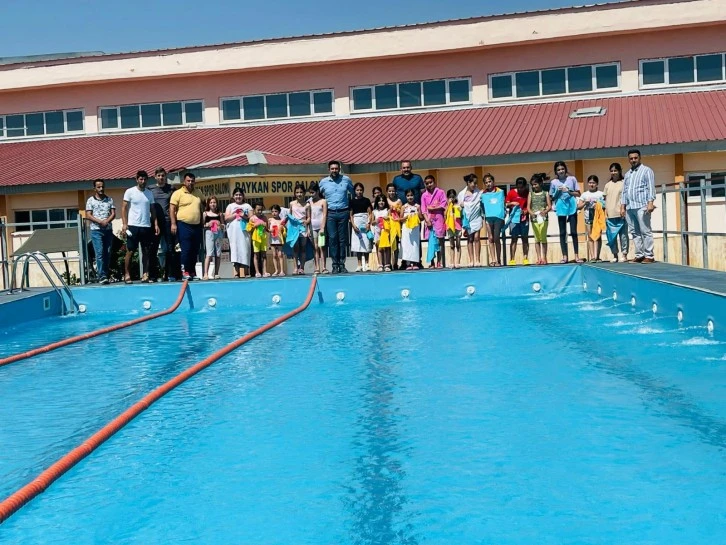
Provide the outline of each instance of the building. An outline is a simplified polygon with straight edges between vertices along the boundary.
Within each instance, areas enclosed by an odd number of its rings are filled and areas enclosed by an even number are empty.
[[[661,185],[685,183],[694,189],[683,202],[671,193],[666,201],[667,230],[701,231],[704,216],[709,231],[724,231],[726,145],[726,3],[721,0],[633,0],[615,3],[367,30],[165,50],[10,61],[0,66],[0,214],[12,222],[29,222],[32,229],[56,226],[51,221],[70,221],[83,209],[94,178],[105,178],[109,194],[118,202],[136,170],[164,165],[172,174],[192,169],[203,192],[225,198],[236,184],[244,186],[248,199],[263,199],[266,205],[289,201],[295,181],[308,182],[325,174],[327,159],[341,159],[348,174],[368,187],[385,184],[397,173],[400,159],[413,159],[415,171],[435,173],[442,188],[462,188],[464,174],[491,172],[503,185],[538,171],[551,174],[554,160],[566,160],[580,182],[592,173],[607,181],[608,164],[617,160],[627,168],[626,149],[638,146]],[[709,246],[710,265],[726,269],[726,245],[714,238]],[[692,239],[687,256],[691,264],[701,264],[700,238]],[[680,237],[669,237],[669,253],[680,256]],[[705,212],[701,214],[700,185],[705,182],[714,186],[705,192]],[[654,214],[654,229],[663,228],[663,214]],[[26,235],[14,233],[13,247]]]

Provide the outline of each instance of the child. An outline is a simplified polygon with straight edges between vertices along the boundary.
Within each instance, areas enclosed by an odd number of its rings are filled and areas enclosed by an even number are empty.
[[[541,265],[547,264],[547,246],[548,214],[552,208],[552,203],[551,198],[548,193],[544,191],[543,187],[544,177],[542,174],[534,174],[530,181],[532,189],[528,197],[527,209],[528,208],[533,227],[537,260],[536,264]]]
[[[527,206],[529,191],[526,179],[522,177],[518,177],[515,181],[515,187],[508,192],[505,201],[505,206],[509,208],[510,214],[509,218],[511,240],[509,265],[512,266],[516,263],[515,259],[519,237],[522,238],[523,261],[522,265],[529,265],[528,255],[529,245],[528,237],[529,233],[529,219]]]
[[[371,200],[374,204],[377,196],[384,194],[380,186],[374,186],[372,190],[372,196]]]
[[[420,253],[420,223],[423,218],[421,211],[420,205],[415,203],[415,195],[413,189],[408,189],[405,194],[407,201],[402,208],[403,217],[402,236],[402,243],[401,245],[403,262],[407,264],[406,270],[419,270],[418,261]]]
[[[234,267],[234,278],[244,278],[250,266],[251,245],[250,234],[247,228],[249,217],[252,213],[252,207],[245,200],[244,192],[240,186],[236,186],[233,192],[233,201],[227,206],[224,218],[227,226],[227,235],[229,240],[230,250],[230,258]]]
[[[618,254],[620,244],[620,261],[627,262],[628,260],[627,256],[629,248],[629,241],[627,227],[625,219],[620,214],[620,205],[624,184],[621,164],[615,162],[610,165],[609,169],[610,175],[610,179],[605,185],[603,193],[605,198],[606,206],[606,219],[608,244],[612,253],[611,263],[619,262]]]
[[[599,178],[595,175],[590,175],[587,180],[587,190],[578,199],[577,209],[584,210],[584,220],[586,229],[588,258],[590,262],[601,262],[600,256],[602,243],[601,236],[597,236],[601,231],[595,235],[595,240],[592,239],[593,233],[593,225],[596,213],[596,208],[598,204],[602,207],[604,202],[604,196],[603,192],[598,190]]]
[[[350,203],[350,219],[352,228],[351,245],[351,253],[356,255],[358,263],[355,272],[365,272],[369,270],[367,260],[372,248],[372,241],[368,234],[371,233],[372,213],[372,205],[370,200],[364,196],[364,185],[358,182],[354,186],[354,196]]]
[[[390,218],[387,199],[381,194],[375,199],[373,212],[375,235],[375,240],[379,261],[378,271],[391,272],[391,251],[390,228]]]
[[[446,195],[442,189],[437,187],[435,176],[429,175],[424,180],[425,190],[421,198],[421,208],[427,228],[433,231],[435,236],[438,240],[439,249],[436,253],[436,264],[432,258],[430,265],[433,268],[443,268],[445,265],[445,253],[444,248],[446,231],[445,218],[445,212],[447,204],[447,200]]]
[[[254,206],[254,212],[250,220],[249,225],[252,231],[251,237],[252,241],[254,260],[254,265],[256,270],[255,277],[269,277],[270,275],[266,269],[267,235],[268,231],[267,222],[263,212],[263,204],[259,203]]]
[[[297,268],[295,274],[299,275],[303,275],[306,258],[306,245],[308,237],[308,228],[311,218],[311,211],[310,204],[305,202],[305,190],[303,184],[298,182],[294,189],[295,200],[290,203],[290,211],[292,216],[302,223],[299,236],[293,248],[293,254]]]
[[[463,213],[466,219],[466,229],[468,257],[469,266],[480,267],[481,242],[480,244],[480,232],[483,225],[483,216],[481,198],[481,193],[478,186],[478,179],[475,173],[471,173],[463,177],[466,183],[466,187],[459,193],[457,199],[458,203],[462,208]]]
[[[273,258],[274,272],[271,276],[285,276],[285,256],[282,249],[285,238],[285,230],[284,221],[280,218],[281,208],[278,204],[274,204],[271,208],[272,217],[268,221],[268,229],[270,233],[270,245],[273,250]]]
[[[481,196],[485,217],[487,230],[489,263],[489,267],[497,267],[502,265],[501,260],[502,251],[501,238],[501,233],[504,227],[505,205],[504,192],[499,188],[495,186],[495,178],[490,174],[486,174],[483,178],[485,189]]]
[[[553,203],[553,207],[557,215],[560,235],[560,244],[562,255],[561,263],[568,263],[569,259],[567,236],[567,223],[570,227],[570,233],[575,256],[575,262],[582,264],[583,260],[579,257],[579,246],[577,228],[577,198],[580,197],[580,193],[577,179],[573,176],[569,175],[566,163],[558,160],[554,165],[554,169],[556,177],[550,184],[550,193]]]
[[[448,268],[460,268],[461,254],[461,240],[462,228],[461,207],[458,203],[458,198],[456,190],[450,188],[447,193],[447,200],[448,202],[445,215],[446,226],[450,241],[452,257],[452,262]]]
[[[387,199],[389,207],[390,217],[392,264],[393,271],[398,269],[399,246],[401,238],[401,231],[402,209],[403,204],[398,197],[395,185],[389,182],[386,188]]]
[[[309,192],[310,197],[309,201],[311,213],[311,236],[314,249],[314,267],[316,273],[328,274],[329,272],[326,267],[325,236],[325,228],[327,217],[327,201],[322,197],[318,182],[314,181],[310,183]]]
[[[203,280],[209,280],[209,269],[212,259],[214,259],[214,279],[219,279],[220,262],[223,233],[224,217],[218,210],[218,202],[216,196],[212,196],[207,200],[206,209],[203,215],[203,221],[205,248],[205,256],[203,276]]]

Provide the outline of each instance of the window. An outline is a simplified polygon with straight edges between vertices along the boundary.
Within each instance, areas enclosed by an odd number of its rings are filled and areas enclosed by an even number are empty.
[[[674,57],[663,59],[649,59],[640,61],[640,87],[659,87],[675,85],[690,85],[700,83],[726,82],[726,74],[724,70],[726,66],[726,59],[723,52],[710,54]]]
[[[155,103],[106,107],[101,107],[99,111],[100,130],[149,128],[181,126],[203,122],[203,102],[195,99],[194,101]]]
[[[689,189],[688,194],[688,200],[692,202],[700,201],[701,197],[701,188],[706,186],[705,195],[706,200],[710,200],[717,199],[723,201],[726,197],[726,172],[708,172],[706,173],[692,173],[688,174],[686,184]]]
[[[458,103],[471,102],[471,86],[469,78],[457,78],[455,79],[447,79],[383,84],[372,86],[364,86],[352,88],[351,96],[352,100],[351,108],[353,112],[376,111],[437,106]]]
[[[333,114],[333,92],[329,90],[321,90],[317,91],[298,91],[287,93],[239,97],[221,98],[221,107],[222,121],[227,122],[239,120],[250,121],[304,117],[329,114]]]
[[[607,63],[609,64],[587,65],[517,72],[502,74],[494,74],[489,76],[489,92],[491,100],[526,98],[584,93],[602,90],[617,90],[620,86],[620,68],[619,63]]]
[[[14,229],[19,232],[25,232],[40,229],[50,229],[72,227],[77,226],[78,210],[74,208],[53,208],[55,209],[15,211],[15,223],[21,224]]]
[[[20,114],[0,115],[0,139],[52,135],[68,133],[82,133],[84,129],[84,115],[82,110],[59,110],[57,111],[39,112]]]

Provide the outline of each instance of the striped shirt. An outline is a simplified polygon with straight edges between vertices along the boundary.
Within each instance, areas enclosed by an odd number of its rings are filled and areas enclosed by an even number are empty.
[[[639,209],[645,207],[647,203],[655,201],[655,182],[654,173],[652,169],[642,164],[635,168],[632,168],[626,172],[624,179],[624,184],[621,199],[621,204],[625,205],[627,209]]]

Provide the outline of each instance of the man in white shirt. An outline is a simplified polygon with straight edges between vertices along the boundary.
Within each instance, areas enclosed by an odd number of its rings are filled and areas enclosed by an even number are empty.
[[[158,236],[160,232],[155,210],[153,194],[145,187],[149,176],[145,171],[141,170],[136,173],[136,185],[126,190],[123,198],[122,215],[122,235],[127,237],[126,245],[127,249],[125,257],[125,281],[128,285],[132,282],[130,268],[133,253],[141,246],[142,274],[141,282],[149,282],[149,263],[154,243],[154,236]]]

